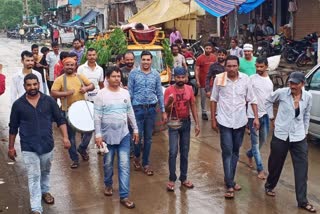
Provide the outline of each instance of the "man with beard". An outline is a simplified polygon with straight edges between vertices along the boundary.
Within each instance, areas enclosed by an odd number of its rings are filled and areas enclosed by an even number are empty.
[[[99,66],[96,62],[97,58],[97,54],[95,49],[93,48],[89,48],[86,55],[87,61],[82,65],[78,67],[77,72],[79,75],[82,74],[92,82],[95,88],[94,90],[87,93],[87,100],[93,102],[94,102],[95,98],[96,94],[97,96],[98,91],[104,87],[103,83],[104,79],[104,75],[102,67]]]
[[[64,70],[64,74],[57,78],[54,82],[51,93],[54,98],[61,98],[62,107],[62,113],[66,118],[68,109],[74,102],[85,99],[85,93],[94,90],[94,85],[90,82],[91,81],[82,74],[78,75],[75,70],[76,62],[73,58],[68,57],[63,60]],[[79,158],[77,152],[78,151],[84,161],[89,161],[89,156],[86,150],[90,142],[93,133],[84,133],[82,137],[82,141],[77,150],[76,145],[76,139],[75,141],[76,132],[68,123],[67,126],[68,134],[71,145],[69,152],[70,157],[73,162],[70,167],[73,169],[79,167]]]
[[[235,182],[235,177],[237,164],[239,157],[239,153],[243,140],[246,125],[248,121],[246,113],[246,104],[249,103],[252,107],[254,114],[253,126],[257,131],[259,128],[259,121],[257,107],[257,102],[248,76],[238,71],[239,65],[239,58],[231,55],[226,58],[225,67],[226,72],[217,75],[214,81],[211,97],[211,107],[212,127],[216,132],[220,132],[220,142],[222,153],[222,157],[224,173],[224,180],[226,187],[225,198],[230,199],[234,199],[234,191],[237,191],[241,190],[241,186]]]
[[[8,157],[14,161],[17,156],[14,146],[16,137],[19,129],[21,150],[23,155],[23,159],[27,170],[30,199],[31,209],[33,214],[39,214],[44,212],[41,204],[41,199],[48,204],[54,204],[54,198],[49,192],[49,181],[54,144],[52,130],[52,122],[55,121],[60,129],[62,135],[64,147],[67,149],[70,148],[70,143],[68,138],[65,118],[61,114],[58,106],[54,99],[46,95],[39,92],[39,79],[35,74],[31,73],[24,76],[24,82],[25,94],[15,101],[12,107],[11,111],[9,127],[9,136]]]
[[[279,89],[272,93],[266,101],[266,106],[269,110],[268,114],[271,120],[274,121],[273,109],[272,106],[275,102],[279,103],[275,124],[274,133],[271,142],[271,148],[268,163],[269,174],[265,186],[266,195],[274,197],[277,194],[273,191],[279,180],[285,161],[288,151],[290,151],[294,172],[296,199],[299,207],[310,212],[316,212],[316,209],[308,202],[307,197],[308,164],[308,146],[306,137],[308,133],[310,118],[310,114],[312,103],[312,96],[309,92],[304,90],[305,80],[304,74],[300,72],[292,72],[289,77],[289,87]]]
[[[175,84],[168,87],[165,92],[164,98],[166,111],[170,118],[178,120],[181,122],[181,127],[177,128],[169,127],[168,131],[169,135],[169,181],[167,184],[167,191],[174,191],[175,183],[177,178],[176,173],[176,160],[178,152],[178,148],[180,148],[180,175],[179,179],[183,187],[190,188],[195,187],[191,181],[187,180],[188,160],[188,156],[190,144],[190,131],[191,127],[190,112],[190,108],[195,122],[195,137],[200,133],[200,129],[195,99],[192,87],[185,84],[187,77],[185,68],[181,67],[175,67],[174,72]]]
[[[58,42],[52,42],[51,46],[53,50],[53,51],[48,53],[46,57],[46,60],[49,67],[49,80],[47,82],[49,90],[51,91],[51,88],[54,80],[54,67],[59,60],[60,58],[59,46]]]
[[[109,67],[106,73],[106,78],[108,82],[107,86],[99,91],[94,104],[94,108],[95,128],[96,134],[95,138],[96,144],[99,148],[103,147],[104,142],[106,143],[109,152],[104,154],[104,177],[105,189],[104,194],[107,196],[113,196],[113,165],[115,153],[117,154],[118,162],[117,161],[118,171],[120,203],[130,209],[135,207],[134,203],[128,199],[130,187],[130,160],[129,156],[130,152],[130,138],[137,143],[139,138],[138,129],[135,118],[128,91],[120,87],[121,77],[121,73],[119,67]],[[128,128],[128,119],[134,131],[132,137],[130,134]]]
[[[240,58],[240,64],[239,71],[248,75],[249,76],[256,74],[256,65],[255,67],[256,61],[256,57],[253,56],[253,46],[250,44],[245,44],[243,48],[244,56],[243,58]]]
[[[130,72],[128,82],[128,88],[132,102],[133,107],[139,130],[139,135],[144,137],[144,145],[142,161],[142,165],[144,173],[149,176],[153,176],[153,171],[149,164],[149,158],[151,150],[153,128],[154,126],[156,114],[156,107],[158,102],[159,102],[161,113],[162,111],[162,120],[166,123],[167,118],[164,106],[163,94],[160,77],[159,73],[151,68],[152,62],[152,54],[148,51],[142,51],[141,56],[141,64],[140,69],[136,69]],[[134,166],[137,171],[141,169],[140,159],[141,147],[141,139],[139,139],[139,143],[135,145],[135,155]]]
[[[210,66],[209,71],[206,77],[206,86],[205,84],[206,94],[209,99],[210,99],[213,82],[216,76],[217,75],[224,72],[225,68],[224,69],[225,61],[225,60],[227,56],[227,51],[224,49],[219,49],[217,53],[217,57],[218,61],[214,63]]]
[[[257,99],[258,113],[259,120],[260,124],[260,128],[259,131],[254,130],[253,126],[254,114],[250,105],[248,105],[247,113],[249,121],[248,126],[250,130],[251,148],[247,151],[247,155],[250,169],[252,166],[252,158],[254,157],[256,163],[256,167],[258,174],[257,178],[264,180],[266,177],[263,166],[263,163],[260,152],[262,145],[266,143],[269,130],[269,118],[267,113],[268,111],[265,104],[266,103],[266,99],[270,96],[273,91],[273,84],[269,77],[267,70],[268,66],[268,62],[267,58],[263,57],[259,57],[256,61],[256,66],[257,74],[250,76],[250,83],[252,86],[255,95]],[[272,105],[270,110],[272,112]]]
[[[34,65],[34,58],[32,53],[28,51],[23,51],[21,54],[21,62],[23,66],[22,70],[17,73],[12,77],[11,94],[11,103],[13,103],[20,97],[25,93],[24,84],[24,77],[28,74],[32,73],[36,75],[38,79],[39,81],[40,79],[39,88],[40,92],[44,93],[44,90],[42,78],[40,73],[32,69]]]
[[[185,62],[185,58],[182,54],[178,53],[180,52],[179,50],[179,46],[176,44],[172,44],[171,46],[171,50],[174,58],[174,62],[173,66],[174,68],[179,67],[185,67],[183,68],[187,69],[186,60]]]
[[[213,63],[217,61],[215,56],[212,52],[213,50],[211,42],[204,45],[205,52],[197,58],[196,63],[196,75],[197,84],[198,88],[200,88],[201,101],[202,119],[204,120],[208,120],[206,104],[206,97],[205,84],[207,73],[208,75],[209,68]]]
[[[120,68],[121,72],[121,80],[123,88],[128,89],[128,78],[130,73],[133,69],[134,67],[135,57],[133,52],[127,52],[124,56],[125,67]]]
[[[83,55],[84,53],[84,49],[82,48],[80,39],[76,38],[73,41],[73,50],[70,51],[70,53],[75,53],[77,56],[77,65],[79,66]]]

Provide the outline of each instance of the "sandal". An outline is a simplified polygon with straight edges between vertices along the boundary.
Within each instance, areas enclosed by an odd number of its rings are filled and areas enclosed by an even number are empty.
[[[133,160],[133,165],[136,171],[142,170],[141,169],[141,165],[139,159],[135,158],[134,162]]]
[[[154,173],[153,170],[152,171],[148,165],[144,167],[144,173],[148,176],[153,176]]]
[[[235,191],[240,191],[242,188],[240,185],[236,183],[233,188]]]
[[[106,187],[105,186],[104,195],[108,196],[112,196],[113,194],[113,188],[111,187]]]
[[[167,191],[169,191],[173,192],[174,190],[175,185],[174,182],[170,181],[167,183]]]
[[[89,156],[87,152],[85,151],[83,152],[82,153],[78,147],[78,151],[77,149],[78,152],[81,156],[84,161],[88,161],[89,160]]]
[[[120,203],[126,207],[126,208],[130,209],[135,208],[135,204],[127,198],[123,198],[125,199],[121,199],[120,202]]]
[[[266,175],[264,171],[260,171],[262,172],[259,172],[257,176],[259,179],[264,180],[266,179]]]
[[[186,188],[190,189],[194,188],[194,186],[191,181],[184,181],[183,183],[182,181],[182,186],[186,187]]]
[[[79,167],[79,162],[74,161],[70,166],[71,169],[75,169]]]
[[[271,197],[275,197],[276,195],[276,193],[271,189],[267,189],[265,190],[266,194],[267,195]]]
[[[249,168],[253,168],[253,159],[247,156],[248,164],[247,164]]]
[[[47,204],[54,204],[54,198],[48,191],[47,193],[43,193],[42,196],[42,200]]]
[[[299,207],[307,211],[312,213],[316,213],[316,209],[314,208],[312,204],[308,203],[305,204],[301,206],[299,206]]]
[[[224,195],[225,198],[228,199],[233,199],[234,197],[234,191],[232,190],[227,190]]]

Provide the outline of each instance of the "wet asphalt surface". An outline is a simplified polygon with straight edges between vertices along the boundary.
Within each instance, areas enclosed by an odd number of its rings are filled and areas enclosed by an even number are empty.
[[[258,180],[255,169],[251,169],[247,166],[245,153],[250,145],[249,136],[246,134],[240,154],[240,160],[237,170],[236,180],[242,187],[241,192],[236,192],[234,200],[224,200],[224,191],[223,172],[219,139],[219,135],[212,131],[210,121],[201,121],[201,132],[199,138],[192,135],[189,156],[189,164],[188,179],[194,183],[195,188],[190,190],[180,187],[180,183],[176,182],[175,192],[167,192],[166,185],[168,178],[168,135],[166,131],[154,135],[151,156],[151,164],[155,174],[151,177],[146,176],[143,172],[134,170],[131,164],[131,188],[130,198],[137,204],[135,209],[129,210],[120,205],[119,200],[117,174],[116,170],[114,177],[114,194],[111,198],[104,196],[103,171],[103,157],[97,155],[92,141],[89,147],[90,160],[86,162],[80,162],[80,168],[73,170],[69,169],[70,160],[67,151],[63,148],[59,131],[55,128],[55,140],[54,159],[51,174],[51,192],[55,197],[55,205],[44,205],[44,213],[53,214],[86,214],[121,213],[156,214],[184,214],[191,213],[200,214],[215,213],[238,214],[290,213],[295,214],[308,213],[297,208],[294,190],[293,170],[290,155],[288,155],[279,183],[276,189],[277,195],[274,199],[264,194],[264,181]],[[0,98],[0,213],[21,214],[29,213],[30,207],[26,173],[20,151],[19,138],[17,138],[16,146],[18,157],[15,164],[7,158],[8,135],[8,125],[10,110],[9,97],[11,77],[21,66],[20,57],[21,50],[30,49],[31,43],[20,44],[18,40],[0,38],[0,61],[4,66],[3,72],[7,77],[7,91]],[[320,145],[314,145],[318,140],[310,140],[309,147],[309,166],[308,197],[310,202],[320,209]],[[270,135],[268,142],[261,150],[264,165],[266,169],[270,142]],[[179,165],[177,165],[177,174],[179,177]],[[179,164],[179,157],[176,163]]]

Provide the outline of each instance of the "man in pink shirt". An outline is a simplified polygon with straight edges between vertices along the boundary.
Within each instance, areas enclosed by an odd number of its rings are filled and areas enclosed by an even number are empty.
[[[170,35],[170,45],[174,44],[176,41],[177,40],[181,40],[182,44],[183,43],[183,39],[180,32],[175,28],[177,27],[173,27],[172,32]]]

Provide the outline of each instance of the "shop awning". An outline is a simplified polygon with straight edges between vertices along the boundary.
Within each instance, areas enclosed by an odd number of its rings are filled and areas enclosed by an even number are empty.
[[[66,27],[76,26],[80,26],[82,22],[83,23],[88,23],[94,20],[99,14],[99,12],[97,11],[95,11],[91,9],[89,12],[79,19],[75,21],[64,23],[60,25]]]
[[[247,1],[245,0],[195,0],[197,4],[198,4],[206,11],[212,15],[216,17],[220,17],[229,14],[233,9],[234,11],[235,7]]]
[[[166,22],[185,16],[189,14],[204,15],[204,11],[196,4],[192,1],[191,0],[190,6],[187,4],[182,3],[180,0],[156,0],[141,10],[135,15],[128,20],[129,23],[138,22],[143,23],[149,25],[154,25]]]
[[[69,0],[69,4],[73,5],[71,6],[73,7],[78,6],[82,3],[81,2],[80,0]]]
[[[255,8],[259,6],[264,2],[266,1],[264,0],[247,0],[245,3],[241,4],[239,9],[238,12],[238,13],[242,14],[243,13],[248,13],[255,9]]]

